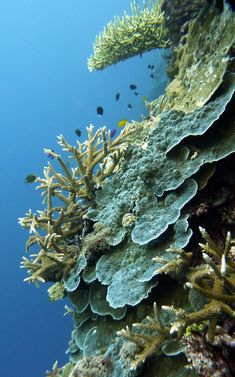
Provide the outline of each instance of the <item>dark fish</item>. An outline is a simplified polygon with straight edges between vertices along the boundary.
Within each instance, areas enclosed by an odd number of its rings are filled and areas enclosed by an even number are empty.
[[[78,137],[82,136],[81,135],[81,130],[80,129],[76,129],[75,132]]]
[[[116,101],[118,101],[120,97],[120,93],[117,93],[115,97]]]
[[[132,105],[130,104],[128,104],[128,110],[131,110],[132,109]]]
[[[141,59],[142,57],[142,53],[141,52],[139,56],[140,56]]]
[[[149,63],[148,68],[149,69],[151,69],[151,65]]]
[[[152,73],[150,76],[153,80],[154,76]]]
[[[37,178],[36,175],[32,174],[29,174],[25,179],[25,183],[29,184],[27,183],[33,183],[36,179]]]
[[[111,139],[113,136],[114,138],[115,133],[116,135],[117,130],[116,129],[112,129],[110,132]]]
[[[136,96],[140,94],[138,92],[134,92],[134,96],[135,94]]]
[[[130,84],[130,86],[129,86],[131,90],[133,90],[137,89],[137,86],[134,84]]]
[[[97,115],[99,116],[103,116],[104,111],[103,108],[104,107],[98,106],[97,109]]]
[[[151,65],[151,70],[154,70],[154,65]]]

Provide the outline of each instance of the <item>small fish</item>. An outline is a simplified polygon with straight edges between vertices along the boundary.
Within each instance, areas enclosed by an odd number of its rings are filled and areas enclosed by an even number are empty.
[[[29,174],[25,179],[25,183],[31,183],[35,182],[36,178],[37,178],[36,175],[32,174]]]
[[[154,65],[151,65],[151,70],[154,70]]]
[[[118,101],[120,97],[120,93],[117,93],[115,97],[116,101]]]
[[[151,69],[151,65],[149,63],[148,68],[149,69]]]
[[[115,136],[115,135],[117,131],[116,129],[112,129],[110,132],[111,139],[112,138]]]
[[[103,116],[104,111],[102,106],[98,106],[97,109],[97,115],[99,116]]]
[[[130,104],[128,104],[128,110],[131,110],[132,109],[132,105]]]
[[[128,122],[128,120],[124,118],[125,119],[120,120],[118,123],[118,127],[124,127]]]
[[[137,86],[134,84],[130,84],[130,86],[129,86],[131,90],[133,90],[137,89]]]
[[[140,94],[138,92],[134,92],[134,96],[135,94],[136,96]]]
[[[142,57],[142,51],[139,56],[140,56],[141,59]]]
[[[75,130],[76,135],[79,137],[81,136],[81,130],[79,128]]]
[[[154,76],[152,73],[150,76],[153,80]]]

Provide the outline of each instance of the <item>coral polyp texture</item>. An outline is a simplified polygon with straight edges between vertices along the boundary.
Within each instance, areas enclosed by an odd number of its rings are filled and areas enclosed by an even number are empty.
[[[106,67],[147,51],[157,48],[166,48],[168,45],[168,35],[167,30],[164,25],[164,14],[161,10],[158,1],[152,1],[148,0],[144,2],[142,9],[137,2],[131,3],[131,10],[132,14],[130,16],[125,13],[123,17],[116,17],[113,22],[108,23],[101,34],[96,37],[93,48],[93,54],[88,60],[88,68],[90,71],[97,70],[101,70]]]
[[[201,9],[206,4],[207,0],[174,0],[174,7],[171,0],[162,0],[160,5],[161,9],[164,13],[165,20],[165,24],[167,28],[169,33],[169,37],[171,45],[176,46],[180,40],[182,34],[185,34],[185,29],[188,23],[188,21],[196,17]]]
[[[174,66],[175,76],[168,86],[164,95],[152,103],[151,109],[156,109],[160,112],[173,109],[187,113],[193,112],[196,108],[201,108],[209,99],[222,82],[225,73],[230,60],[230,51],[234,43],[235,15],[227,5],[221,15],[213,7],[209,7],[202,9],[198,17],[192,20],[188,26],[189,31],[185,38],[185,43],[176,48],[175,54],[176,58]]]
[[[140,122],[133,122],[127,125],[115,140],[105,128],[95,131],[89,126],[86,142],[72,146],[60,135],[58,141],[64,152],[60,155],[49,148],[44,151],[52,159],[44,170],[44,178],[36,177],[35,181],[44,198],[43,209],[34,213],[31,209],[19,223],[31,233],[26,245],[27,251],[37,244],[39,250],[27,258],[23,258],[22,266],[28,270],[29,276],[25,280],[31,282],[53,282],[48,291],[50,301],[69,299],[72,305],[65,305],[65,315],[71,315],[74,326],[68,348],[69,362],[61,369],[55,362],[52,372],[47,372],[47,376],[66,377],[130,377],[141,376],[141,367],[147,368],[143,375],[165,377],[199,376],[210,373],[202,359],[203,351],[214,375],[221,376],[219,368],[226,372],[226,377],[234,375],[231,356],[234,345],[235,297],[234,253],[235,241],[235,175],[234,171],[235,141],[235,73],[228,63],[233,60],[231,49],[235,42],[235,16],[225,1],[223,12],[206,3],[205,7],[195,12],[193,21],[189,16],[187,37],[177,47],[176,76],[169,84],[164,95],[152,103],[150,114]],[[101,69],[128,56],[124,53],[131,39],[130,53],[143,51],[141,39],[155,40],[162,27],[164,38],[163,17],[158,4],[147,2],[142,11],[135,2],[132,6],[133,14],[108,25],[96,44],[103,52],[90,60],[91,69]],[[128,34],[130,29],[135,31],[138,25],[141,34],[148,22],[151,27],[138,38]],[[195,10],[201,7],[202,1],[196,1]]]

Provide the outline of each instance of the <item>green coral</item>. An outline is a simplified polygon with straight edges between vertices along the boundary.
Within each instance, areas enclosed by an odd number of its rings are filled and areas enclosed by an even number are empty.
[[[139,365],[144,362],[146,358],[157,352],[170,337],[170,328],[163,323],[160,315],[160,311],[155,302],[154,304],[154,310],[153,317],[148,316],[144,322],[140,323],[133,323],[132,326],[135,331],[131,331],[128,326],[125,330],[123,329],[117,333],[122,336],[126,339],[130,341],[135,343],[138,347],[139,351],[135,356],[135,358],[132,362],[131,368],[134,369]]]
[[[160,7],[157,1],[149,0],[144,2],[143,10],[135,1],[131,5],[132,16],[128,16],[126,12],[122,18],[118,17],[115,18],[114,22],[108,23],[104,30],[96,39],[93,47],[94,53],[88,60],[88,67],[90,71],[95,70],[101,70],[108,66],[155,48],[166,48],[168,45],[168,41],[167,30],[164,25],[164,13],[160,11]]]
[[[53,366],[52,371],[47,371],[46,373],[46,377],[69,377],[70,375],[71,370],[72,372],[73,365],[72,363],[68,363],[61,368],[58,367],[58,362],[56,361]]]
[[[80,245],[68,245],[68,240],[74,239],[81,240],[86,232],[85,215],[89,206],[93,205],[96,189],[102,185],[106,178],[111,176],[118,167],[120,159],[125,149],[125,137],[129,132],[127,126],[116,139],[112,139],[109,131],[104,127],[93,133],[94,126],[87,127],[88,139],[83,143],[77,142],[77,146],[71,146],[61,134],[58,138],[58,143],[67,154],[69,159],[74,162],[74,166],[69,166],[60,155],[50,149],[45,149],[45,153],[53,157],[59,164],[59,171],[55,170],[54,166],[49,162],[45,169],[43,178],[37,177],[35,181],[40,184],[37,189],[42,190],[43,202],[46,208],[34,214],[31,209],[24,217],[19,219],[20,226],[29,230],[31,235],[26,244],[26,251],[34,244],[39,245],[40,251],[36,254],[32,254],[30,259],[24,257],[21,267],[26,268],[30,276],[24,280],[31,282],[58,281],[73,268],[75,268],[76,262],[81,253]]]
[[[223,312],[235,319],[235,312],[232,305],[235,301],[235,264],[233,258],[233,249],[230,232],[228,232],[225,242],[224,250],[220,249],[204,229],[200,228],[202,235],[207,244],[200,244],[203,252],[203,258],[205,263],[196,267],[190,267],[186,275],[188,280],[187,287],[195,291],[204,296],[208,300],[201,309],[187,313],[181,309],[177,310],[172,307],[165,307],[165,309],[172,311],[176,314],[177,320],[171,325],[171,333],[177,332],[181,336],[187,328],[193,324],[202,324],[204,321],[209,320],[207,335],[209,342],[213,343],[218,320]],[[162,268],[158,269],[158,273],[170,273],[175,272],[175,266],[179,264],[179,260],[167,263]],[[185,263],[180,256],[180,262]],[[181,251],[177,252],[182,255]],[[161,261],[160,257],[157,261]]]
[[[172,109],[189,113],[202,106],[206,103],[222,82],[229,63],[229,52],[234,43],[235,21],[235,15],[229,8],[229,6],[225,6],[224,12],[218,14],[213,7],[205,8],[199,13],[198,17],[190,22],[188,33],[186,37],[186,43],[177,48],[177,63],[176,63],[178,73],[168,86],[165,93],[161,98],[154,101],[149,107],[154,114]]]
[[[48,292],[50,301],[55,301],[63,299],[65,295],[65,291],[64,284],[62,282],[58,282],[54,284],[48,289]]]

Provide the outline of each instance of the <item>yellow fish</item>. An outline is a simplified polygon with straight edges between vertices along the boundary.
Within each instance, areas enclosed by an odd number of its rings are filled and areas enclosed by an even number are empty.
[[[123,119],[119,121],[117,125],[119,126],[117,127],[124,127],[128,122],[128,120],[127,119]]]

